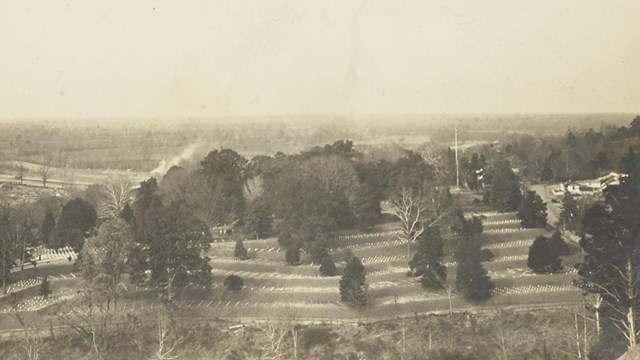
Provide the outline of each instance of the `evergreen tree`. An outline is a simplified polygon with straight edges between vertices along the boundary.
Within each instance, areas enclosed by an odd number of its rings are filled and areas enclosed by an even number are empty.
[[[521,225],[526,228],[542,228],[546,226],[547,222],[547,214],[546,210],[547,208],[546,204],[539,195],[538,195],[533,191],[526,191],[523,199],[518,206],[518,216],[521,220]]]
[[[365,270],[359,258],[350,254],[348,257],[346,266],[340,282],[340,287],[341,301],[347,303],[357,306],[364,306],[368,301],[366,280],[365,275]]]
[[[120,217],[128,223],[126,224],[132,225],[133,221],[134,213],[132,208],[131,207],[129,202],[127,202],[124,206],[124,207],[120,214]]]
[[[545,158],[542,168],[540,176],[541,181],[546,182],[551,182],[554,180],[554,176],[553,172],[552,165],[551,157],[549,156]]]
[[[43,299],[48,299],[49,295],[51,292],[50,287],[50,283],[47,276],[45,276],[42,281],[39,290],[39,295],[43,297]]]
[[[490,204],[496,208],[500,212],[507,212],[516,211],[520,202],[521,197],[518,179],[514,173],[509,162],[505,160],[501,160],[497,165],[493,172],[489,200]]]
[[[638,268],[640,261],[640,204],[640,179],[632,175],[622,179],[620,185],[608,187],[604,193],[605,203],[595,203],[586,210],[583,220],[583,233],[580,244],[586,254],[583,262],[578,265],[579,284],[585,291],[602,296],[607,319],[615,323],[615,327],[611,326],[612,331],[621,331],[627,341],[627,347],[631,349],[636,347],[638,341],[637,332],[637,310],[640,305],[640,275]],[[630,168],[630,174],[635,174],[638,168]]]
[[[239,276],[231,274],[224,281],[224,286],[229,290],[241,290],[244,286],[244,281]]]
[[[380,198],[369,185],[366,183],[358,187],[355,194],[354,213],[360,225],[364,227],[369,227],[375,225],[380,219],[381,215]]]
[[[262,238],[268,236],[272,233],[273,221],[270,211],[264,202],[259,199],[251,203],[247,208],[247,213],[245,219],[245,225],[248,231],[256,235],[257,238]]]
[[[285,255],[285,259],[288,264],[292,265],[296,265],[300,263],[300,251],[299,247],[295,244],[292,244],[287,247]]]
[[[242,240],[238,239],[236,242],[234,252],[234,257],[243,260],[247,259],[248,252],[247,251],[243,244]]]
[[[48,247],[50,243],[50,239],[56,224],[54,214],[49,210],[47,210],[42,224],[40,228],[40,232],[42,235],[43,244]]]
[[[560,257],[555,246],[551,243],[549,238],[542,236],[538,236],[534,241],[529,250],[527,265],[533,272],[542,274],[545,273],[554,273],[558,272],[562,269]]]
[[[580,224],[581,220],[580,218],[578,206],[572,194],[566,191],[562,199],[561,208],[562,209],[559,218],[561,226],[566,230],[571,231],[578,231],[580,228]]]
[[[426,288],[442,288],[443,284],[446,279],[446,268],[443,263],[443,259],[444,253],[442,240],[439,227],[428,227],[425,231],[418,239],[417,244],[417,250],[409,264],[413,276],[421,276],[421,283]]]
[[[335,276],[337,273],[337,269],[333,260],[330,255],[326,255],[326,256],[322,258],[319,269],[320,273],[326,276]]]
[[[557,230],[552,234],[552,235],[550,239],[549,240],[550,244],[560,256],[566,256],[570,255],[570,249],[569,247],[562,237],[561,233]]]
[[[151,284],[157,286],[166,286],[170,297],[174,287],[184,287],[189,283],[193,283],[207,287],[211,285],[211,268],[209,264],[209,259],[206,255],[210,247],[211,236],[208,227],[201,221],[193,216],[192,212],[181,204],[175,204],[164,209],[158,214],[151,214],[160,217],[154,221],[145,220],[149,223],[157,223],[158,227],[149,243],[148,256],[148,263],[151,268]]]
[[[62,207],[58,221],[53,232],[53,238],[51,242],[53,247],[58,248],[70,245],[78,254],[82,248],[84,242],[84,238],[90,236],[97,222],[97,214],[95,208],[88,202],[79,198],[77,198],[69,201]]]
[[[480,301],[485,300],[491,297],[491,291],[495,286],[487,274],[487,270],[483,268],[481,263],[482,255],[481,249],[477,239],[474,237],[467,236],[460,239],[454,255],[457,262],[456,287],[467,299],[474,301]]]

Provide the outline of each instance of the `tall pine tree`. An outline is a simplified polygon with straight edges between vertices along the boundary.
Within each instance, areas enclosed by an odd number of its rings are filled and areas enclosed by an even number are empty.
[[[413,276],[421,276],[421,282],[424,288],[442,288],[446,278],[446,268],[443,263],[443,259],[444,253],[442,240],[439,227],[434,226],[426,229],[422,235],[418,238],[417,245],[417,250],[409,264]]]
[[[571,231],[579,231],[580,227],[580,218],[578,206],[576,201],[571,193],[567,192],[566,191],[562,199],[561,207],[562,209],[559,216],[560,223],[564,230]]]
[[[341,301],[358,306],[362,306],[366,305],[368,299],[367,292],[367,287],[364,267],[359,258],[351,254],[349,254],[344,272],[340,282],[340,289]]]
[[[521,225],[526,228],[544,228],[547,224],[547,208],[546,204],[539,195],[532,191],[525,191],[525,195],[518,207],[518,216],[521,220]]]
[[[518,179],[511,167],[510,163],[506,160],[501,160],[496,166],[493,173],[489,198],[490,204],[496,208],[500,212],[507,212],[516,211],[520,202],[521,195],[519,185]]]
[[[456,285],[456,289],[463,293],[464,297],[473,301],[480,301],[485,300],[491,297],[491,291],[495,286],[488,275],[487,270],[483,268],[481,263],[483,255],[478,239],[474,236],[464,236],[460,239],[455,251],[455,258],[457,262]]]

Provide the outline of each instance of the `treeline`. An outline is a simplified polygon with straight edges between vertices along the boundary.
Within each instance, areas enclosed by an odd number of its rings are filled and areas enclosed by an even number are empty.
[[[504,146],[505,154],[513,159],[514,166],[519,168],[522,175],[532,180],[544,182],[560,182],[595,178],[606,172],[613,171],[621,171],[621,160],[628,151],[639,146],[638,135],[640,135],[640,116],[634,118],[629,127],[604,126],[598,131],[590,129],[585,132],[576,132],[569,130],[562,137],[554,136],[535,137],[531,136],[522,136]]]

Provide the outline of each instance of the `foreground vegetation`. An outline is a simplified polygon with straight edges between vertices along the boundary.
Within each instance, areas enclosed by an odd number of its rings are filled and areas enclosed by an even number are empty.
[[[575,309],[517,312],[494,309],[481,313],[461,313],[414,317],[369,324],[345,323],[336,322],[329,324],[299,324],[288,318],[251,324],[241,327],[222,321],[201,321],[182,314],[169,311],[157,311],[154,315],[128,314],[124,323],[111,327],[95,340],[70,329],[31,333],[30,343],[21,334],[4,335],[0,356],[4,359],[22,359],[27,351],[37,352],[41,358],[64,359],[184,358],[193,359],[267,359],[271,358],[306,359],[503,359],[517,358],[538,359],[571,359],[584,352],[586,344],[596,335],[592,323],[578,318],[576,331],[574,315],[582,316],[582,308]]]

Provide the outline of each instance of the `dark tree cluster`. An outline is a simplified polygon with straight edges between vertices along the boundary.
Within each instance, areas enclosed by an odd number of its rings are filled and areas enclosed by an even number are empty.
[[[490,188],[487,194],[489,204],[496,208],[497,211],[502,212],[512,212],[517,210],[521,200],[520,184],[518,178],[515,174],[509,162],[505,160],[501,160],[495,167],[492,172],[492,179]]]
[[[562,136],[548,136],[536,138],[530,135],[521,137],[511,142],[505,146],[505,153],[512,156],[517,166],[521,168],[523,176],[533,180],[545,182],[561,182],[595,178],[604,173],[612,171],[624,172],[622,163],[625,152],[639,146],[637,139],[640,132],[640,117],[636,116],[628,127],[602,126],[598,131],[591,129],[584,132],[568,131]]]
[[[482,266],[482,262],[486,256],[483,252],[480,243],[479,235],[482,231],[482,227],[478,227],[479,219],[474,217],[470,220],[465,219],[462,213],[458,213],[461,231],[454,253],[454,257],[457,263],[456,278],[456,289],[462,293],[468,299],[474,301],[482,301],[491,297],[491,292],[495,286],[491,280],[486,269]]]
[[[368,301],[366,277],[364,267],[361,262],[360,259],[352,254],[349,253],[344,272],[340,281],[339,290],[340,288],[341,301],[356,306],[362,306],[366,305]]]
[[[444,255],[443,244],[439,227],[428,227],[418,239],[417,246],[417,250],[409,264],[411,275],[417,277],[421,277],[421,283],[425,288],[436,289],[443,288],[447,273],[443,260]]]
[[[521,221],[521,225],[526,228],[544,228],[547,224],[547,205],[535,191],[525,191],[525,194],[519,205],[517,214]]]
[[[564,241],[559,231],[555,231],[551,237],[539,236],[535,239],[529,250],[527,265],[533,272],[542,274],[545,273],[556,273],[562,271],[561,256],[569,255],[570,251],[569,247]]]
[[[135,237],[135,245],[127,258],[132,281],[142,281],[146,278],[145,271],[150,270],[150,283],[155,286],[162,286],[170,288],[186,286],[189,282],[207,287],[211,284],[211,269],[207,255],[210,246],[211,236],[207,225],[200,219],[194,215],[183,199],[166,199],[154,178],[142,182],[138,192],[137,200],[133,205],[133,226]]]

